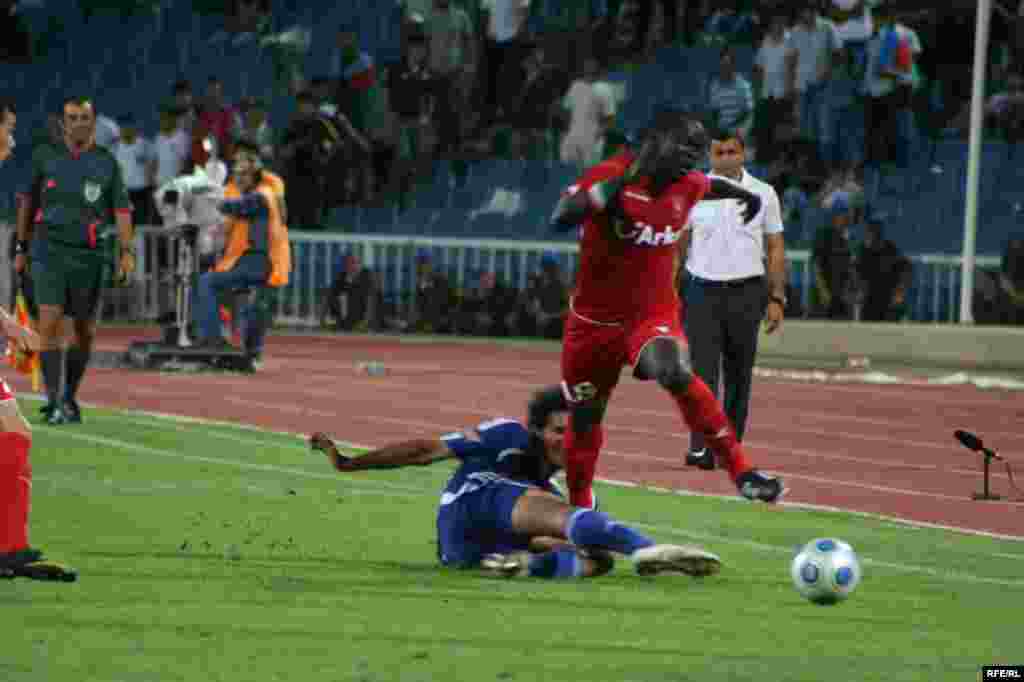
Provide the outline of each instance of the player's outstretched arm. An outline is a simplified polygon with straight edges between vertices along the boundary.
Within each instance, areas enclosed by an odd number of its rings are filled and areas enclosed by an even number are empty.
[[[703,200],[711,200],[734,199],[741,201],[745,204],[743,212],[745,222],[750,222],[761,210],[762,202],[759,196],[730,181],[720,178],[710,178],[710,190],[704,195]]]
[[[619,194],[625,182],[623,177],[615,177],[593,183],[587,190],[575,184],[561,197],[550,219],[550,224],[554,230],[566,231],[575,227],[582,223],[590,211],[604,211],[617,204]]]
[[[454,453],[440,440],[413,440],[396,443],[377,449],[358,457],[351,458],[341,454],[334,443],[325,433],[315,433],[310,438],[310,445],[313,450],[325,453],[337,470],[345,472],[378,469],[391,469],[409,466],[425,466],[441,460],[454,457]]]

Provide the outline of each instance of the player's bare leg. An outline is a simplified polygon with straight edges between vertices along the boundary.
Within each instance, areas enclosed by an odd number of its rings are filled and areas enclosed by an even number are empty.
[[[753,467],[718,401],[707,385],[692,372],[687,352],[676,339],[665,337],[653,338],[643,349],[637,361],[636,376],[642,380],[654,380],[672,395],[688,427],[704,434],[709,447],[714,453],[720,464],[724,466],[742,495],[748,499],[774,502],[785,492],[780,479],[763,474]]]
[[[32,439],[31,427],[21,413],[13,396],[5,382],[0,379],[0,578],[25,577],[42,580],[73,581],[78,577],[74,570],[60,564],[45,560],[41,551],[30,548],[28,541],[28,520],[30,509],[32,471],[29,456]]]
[[[698,547],[658,544],[640,533],[600,512],[571,506],[561,499],[543,490],[531,488],[518,499],[512,515],[512,527],[516,532],[536,538],[555,538],[571,543],[571,547],[557,548],[529,559],[524,571],[539,577],[587,577],[586,570],[610,570],[608,551],[630,556],[638,573],[645,575],[673,572],[702,577],[720,571],[720,558]]]
[[[569,422],[564,439],[566,483],[569,493],[570,502],[577,507],[595,508],[596,500],[593,493],[592,486],[596,473],[597,460],[604,443],[603,421],[610,395],[597,395],[572,402],[569,409]]]
[[[42,411],[48,424],[57,425],[67,423],[61,406],[61,394],[63,379],[63,354],[61,348],[61,342],[63,338],[64,311],[62,306],[50,305],[39,305],[38,333],[40,337],[40,364],[47,395],[47,402]]]

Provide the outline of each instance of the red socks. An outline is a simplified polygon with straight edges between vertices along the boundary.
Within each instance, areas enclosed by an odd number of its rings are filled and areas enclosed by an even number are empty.
[[[28,437],[19,433],[5,432],[0,434],[0,554],[22,550],[28,548],[28,521],[31,492],[31,466],[29,460],[31,441]]]
[[[677,403],[684,419],[690,429],[704,434],[707,445],[715,455],[719,463],[727,469],[731,479],[735,481],[739,475],[753,469],[720,404],[705,382],[694,375],[685,393],[673,396]]]
[[[594,425],[581,437],[574,432],[572,415],[570,415],[568,427],[565,433],[564,442],[566,479],[569,490],[570,504],[579,507],[593,508],[592,483],[595,477],[597,460],[604,441],[603,427],[599,424]]]

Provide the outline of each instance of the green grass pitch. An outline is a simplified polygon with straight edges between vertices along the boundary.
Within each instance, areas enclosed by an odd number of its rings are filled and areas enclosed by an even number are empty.
[[[683,577],[639,578],[624,559],[607,578],[574,582],[506,581],[441,569],[435,562],[434,511],[449,466],[341,476],[296,437],[227,425],[203,425],[141,415],[89,409],[84,426],[35,430],[32,542],[80,570],[80,582],[69,585],[0,580],[0,680],[12,682],[330,681],[577,680],[583,681],[838,680],[973,680],[982,664],[1024,662],[1020,611],[1024,601],[1024,544],[913,527],[855,515],[782,508],[608,486],[598,488],[603,509],[665,541],[698,543],[723,556],[723,572],[702,581]],[[864,562],[865,579],[851,600],[833,608],[803,602],[789,583],[788,564],[795,546],[823,534],[851,541]]]

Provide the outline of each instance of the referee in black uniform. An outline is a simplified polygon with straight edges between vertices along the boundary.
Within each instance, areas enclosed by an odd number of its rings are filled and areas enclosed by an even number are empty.
[[[743,220],[739,203],[733,200],[705,201],[696,204],[690,214],[689,229],[680,243],[680,278],[686,327],[693,369],[716,392],[721,368],[724,409],[741,441],[745,432],[760,323],[765,320],[767,334],[780,328],[786,304],[786,264],[780,204],[777,194],[770,185],[751,176],[744,168],[746,148],[744,139],[738,131],[713,133],[710,155],[711,176],[729,179],[762,197],[761,213],[748,223]],[[703,434],[692,432],[687,463],[706,469],[715,469],[714,456],[706,449]]]

